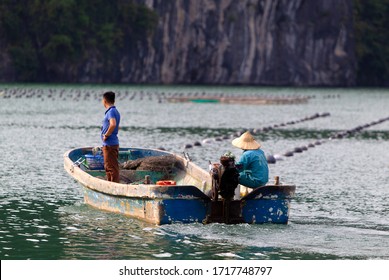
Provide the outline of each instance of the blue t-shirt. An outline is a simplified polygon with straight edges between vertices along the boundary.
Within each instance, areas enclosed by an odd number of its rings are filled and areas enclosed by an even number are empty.
[[[258,180],[263,184],[264,184],[269,181],[268,180],[269,172],[267,161],[264,152],[260,149],[256,149],[258,150],[245,150],[242,155],[238,163],[238,164],[242,164],[242,169],[246,171],[251,171],[253,177]]]
[[[120,115],[118,111],[115,106],[110,106],[105,113],[105,116],[102,123],[101,136],[103,146],[110,146],[119,145],[118,133],[120,121]],[[107,141],[103,141],[103,136],[107,131],[109,127],[110,122],[108,121],[113,118],[115,118],[116,122],[116,126],[114,130],[110,136],[105,140]]]

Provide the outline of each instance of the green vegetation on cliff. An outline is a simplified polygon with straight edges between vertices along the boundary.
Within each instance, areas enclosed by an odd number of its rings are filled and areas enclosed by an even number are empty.
[[[389,0],[354,0],[354,21],[355,31],[356,51],[358,67],[357,74],[357,84],[364,86],[378,86],[380,85],[389,86]]]
[[[115,69],[119,65],[114,65],[115,55],[119,55],[125,49],[131,49],[136,43],[145,39],[155,29],[158,19],[156,13],[145,6],[132,1],[120,0],[116,1],[106,0],[38,0],[26,1],[2,0],[0,6],[0,37],[5,39],[6,44],[6,50],[10,53],[17,81],[35,81],[42,82],[67,80],[71,81],[73,77],[57,77],[58,73],[62,67],[74,67],[87,58],[93,57],[97,59],[99,63],[103,63],[105,71],[114,75]]]

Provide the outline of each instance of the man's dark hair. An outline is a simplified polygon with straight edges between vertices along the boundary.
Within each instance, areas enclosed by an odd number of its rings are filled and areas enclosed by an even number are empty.
[[[111,91],[107,92],[106,91],[103,95],[103,98],[108,102],[112,104],[116,103],[115,102],[115,93]]]

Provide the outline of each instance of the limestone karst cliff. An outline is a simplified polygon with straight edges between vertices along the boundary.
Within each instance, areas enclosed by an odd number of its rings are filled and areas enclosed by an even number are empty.
[[[139,51],[139,60],[123,64],[132,66],[124,70],[122,80],[130,82],[195,83],[226,84],[296,85],[353,85],[355,81],[355,62],[352,29],[352,2],[347,0],[228,0],[171,1],[150,0],[145,3],[157,12],[160,18],[157,30],[145,49]]]
[[[101,59],[105,54],[95,49],[71,67],[54,67],[49,71],[56,71],[54,82],[111,82],[118,83],[199,84],[224,84],[323,86],[350,86],[355,84],[356,76],[356,66],[354,50],[352,7],[352,0],[137,0],[154,10],[158,17],[157,25],[151,33],[130,48],[119,49],[108,64],[115,66],[115,71],[106,71],[107,67]],[[15,80],[17,75],[8,68],[12,66],[12,60],[3,54],[0,58],[0,79]]]

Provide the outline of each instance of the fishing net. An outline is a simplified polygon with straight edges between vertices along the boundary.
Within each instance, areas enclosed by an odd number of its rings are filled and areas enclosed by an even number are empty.
[[[153,156],[141,158],[134,160],[130,160],[120,164],[120,183],[129,184],[142,184],[145,180],[145,176],[147,175],[151,176],[152,181],[154,182],[158,180],[173,180],[175,176],[179,173],[179,171],[185,169],[182,162],[175,157],[170,155],[163,156]],[[106,176],[97,176],[98,178],[106,180]]]
[[[126,162],[121,165],[121,169],[132,170],[144,170],[160,172],[164,172],[171,173],[177,169],[183,169],[182,162],[175,157],[168,155],[163,156],[153,156],[141,158],[134,160],[130,160]]]
[[[123,184],[147,184],[154,183],[160,180],[175,180],[178,175],[185,170],[185,167],[181,161],[175,157],[170,155],[163,156],[153,156],[141,158],[134,160],[130,160],[123,163],[119,164],[120,169],[119,182]],[[107,176],[101,176],[95,176],[100,179],[107,180]],[[146,183],[146,176],[147,176],[152,180]]]
[[[144,175],[151,175],[153,181],[158,180],[170,180],[174,178],[178,171],[184,169],[182,162],[175,157],[168,155],[162,156],[153,156],[141,158],[134,160],[130,160],[120,165],[120,181],[123,183],[138,183],[144,181]],[[144,171],[146,172],[139,172]]]

